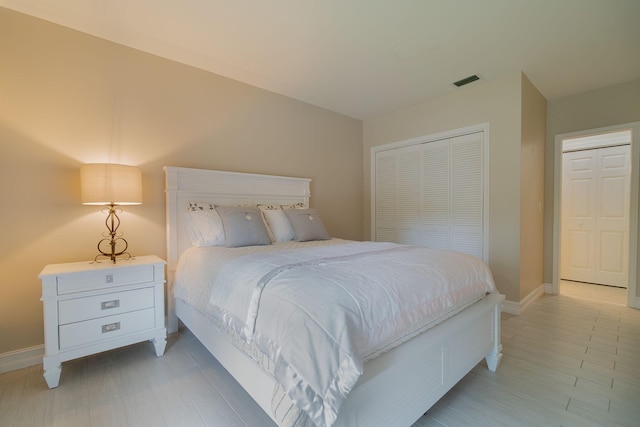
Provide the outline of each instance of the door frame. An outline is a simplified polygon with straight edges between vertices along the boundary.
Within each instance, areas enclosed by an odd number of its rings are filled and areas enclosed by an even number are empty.
[[[553,235],[553,269],[552,286],[551,293],[557,294],[559,290],[560,276],[560,234],[562,175],[562,146],[563,140],[568,139],[625,130],[632,130],[631,145],[630,206],[629,219],[629,280],[627,305],[636,308],[640,308],[640,297],[637,296],[638,240],[638,193],[640,184],[639,180],[640,158],[640,121],[625,124],[585,130],[555,135],[554,152],[554,190]]]

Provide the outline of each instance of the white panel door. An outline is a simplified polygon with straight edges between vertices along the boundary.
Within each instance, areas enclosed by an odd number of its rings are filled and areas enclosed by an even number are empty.
[[[630,145],[563,153],[562,213],[561,218],[561,279],[624,287],[628,286],[629,195]]]
[[[598,192],[600,196],[600,203],[597,207],[598,221],[598,237],[596,241],[596,283],[603,283],[621,287],[628,287],[628,270],[630,191],[630,145],[615,147],[600,149],[600,176]]]

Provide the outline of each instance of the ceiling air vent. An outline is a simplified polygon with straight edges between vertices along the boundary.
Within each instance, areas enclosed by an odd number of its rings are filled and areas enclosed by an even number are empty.
[[[479,80],[479,78],[476,74],[472,75],[463,79],[457,81],[453,83],[455,86],[460,87],[462,86],[473,82]]]

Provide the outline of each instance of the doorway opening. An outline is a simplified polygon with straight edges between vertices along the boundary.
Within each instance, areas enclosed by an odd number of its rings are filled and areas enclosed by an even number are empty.
[[[553,278],[552,293],[572,294],[589,299],[619,303],[640,309],[636,290],[638,239],[638,178],[639,138],[640,122],[626,125],[589,130],[556,136],[554,158],[554,175]]]

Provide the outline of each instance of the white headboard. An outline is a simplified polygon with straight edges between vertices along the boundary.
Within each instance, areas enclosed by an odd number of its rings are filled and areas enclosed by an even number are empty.
[[[168,279],[167,296],[169,311],[168,328],[171,332],[177,330],[177,320],[173,311],[173,282],[175,270],[180,254],[191,245],[185,223],[185,215],[189,202],[203,202],[222,205],[263,204],[286,204],[303,202],[305,206],[309,206],[311,179],[208,170],[165,166],[167,257]]]

